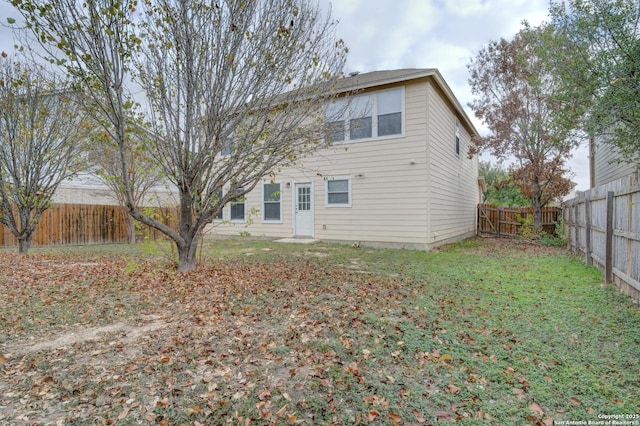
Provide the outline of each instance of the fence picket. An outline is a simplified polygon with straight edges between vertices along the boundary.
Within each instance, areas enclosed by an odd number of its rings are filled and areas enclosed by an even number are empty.
[[[584,253],[586,262],[597,266],[603,273],[604,280],[612,282],[624,293],[640,303],[640,176],[635,174],[628,177],[587,191],[582,195],[564,203],[563,216],[566,222],[569,248],[574,251]],[[582,227],[585,233],[582,239]],[[575,217],[571,211],[576,211]]]
[[[506,208],[492,205],[478,204],[478,234],[486,234],[509,237],[516,237],[521,235],[522,224],[522,220],[527,218],[534,213],[531,208]],[[556,225],[561,217],[562,209],[557,207],[545,207],[543,210],[543,228],[547,234],[554,235],[556,230]],[[518,217],[522,218],[519,221]]]

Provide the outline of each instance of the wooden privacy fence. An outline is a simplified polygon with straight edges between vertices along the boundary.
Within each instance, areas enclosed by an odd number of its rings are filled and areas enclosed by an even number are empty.
[[[595,265],[602,271],[607,282],[612,282],[624,293],[632,297],[635,301],[640,302],[640,184],[638,173],[628,178],[592,189],[565,203],[563,213],[567,228],[569,249],[585,254],[586,263]]]
[[[523,220],[533,216],[533,212],[531,208],[508,208],[491,205],[478,204],[478,233],[495,235],[499,237],[516,237],[521,235],[522,224]],[[545,207],[543,210],[543,228],[546,233],[550,235],[554,235],[556,230],[556,225],[561,216],[562,209],[557,207]]]
[[[125,221],[126,213],[122,207],[110,205],[62,204],[53,204],[42,216],[32,241],[33,246],[96,244],[113,243],[124,243],[128,241]],[[169,225],[173,225],[176,215],[175,209],[169,208],[150,208],[156,216]],[[0,226],[0,246],[8,247],[17,246],[17,240],[6,226]],[[140,233],[152,239],[157,239],[162,235],[152,228],[142,227]]]

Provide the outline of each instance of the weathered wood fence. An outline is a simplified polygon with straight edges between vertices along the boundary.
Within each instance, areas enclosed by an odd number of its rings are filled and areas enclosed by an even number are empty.
[[[32,246],[67,245],[102,244],[109,243],[124,243],[128,241],[125,219],[126,212],[119,206],[107,205],[63,204],[55,204],[44,212],[32,241]],[[17,240],[6,226],[0,224],[0,247],[8,247],[17,246]],[[172,224],[175,219],[175,210],[168,208],[152,208],[154,214],[168,224]],[[153,239],[161,238],[159,231],[142,226],[139,233]]]
[[[508,208],[491,205],[478,204],[478,233],[495,235],[499,237],[516,237],[521,235],[522,224],[527,218],[532,217],[533,213],[532,208]],[[543,210],[543,228],[546,233],[550,235],[554,235],[556,230],[556,225],[561,217],[561,213],[562,209],[557,207],[545,207]]]
[[[597,266],[603,273],[605,280],[613,283],[624,293],[632,297],[635,301],[640,302],[640,180],[637,173],[627,178],[586,191],[575,198],[564,203],[563,215],[567,228],[569,249],[583,253],[587,264]]]

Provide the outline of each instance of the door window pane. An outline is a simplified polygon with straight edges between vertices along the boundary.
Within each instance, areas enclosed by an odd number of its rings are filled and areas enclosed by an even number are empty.
[[[297,204],[298,211],[311,211],[311,187],[298,187],[298,200]]]

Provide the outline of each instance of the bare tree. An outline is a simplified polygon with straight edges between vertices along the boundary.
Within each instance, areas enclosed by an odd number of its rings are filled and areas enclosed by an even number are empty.
[[[347,51],[342,41],[334,39],[334,22],[321,16],[318,6],[307,0],[208,0],[145,0],[139,12],[137,1],[90,0],[80,3],[73,0],[13,0],[29,26],[54,56],[54,62],[65,63],[80,78],[106,118],[105,129],[119,147],[122,179],[128,208],[134,218],[163,232],[175,242],[179,256],[178,271],[188,271],[195,266],[198,236],[225,204],[242,197],[254,188],[262,178],[322,146],[324,133],[322,104],[334,95],[333,86],[341,74]],[[180,215],[178,228],[173,229],[145,214],[134,204],[127,157],[127,107],[133,103],[125,91],[128,75],[142,87],[150,106],[155,138],[146,146],[166,177],[178,190]]]
[[[66,82],[48,73],[38,65],[27,65],[6,58],[0,61],[0,222],[9,228],[18,241],[20,253],[27,253],[42,214],[49,206],[54,193],[61,182],[79,171],[83,163],[81,152],[89,125],[78,112],[75,103],[77,96]]]
[[[549,28],[531,28],[526,26],[510,41],[503,39],[492,42],[480,52],[469,65],[471,91],[479,97],[470,104],[477,117],[487,124],[491,133],[474,141],[476,151],[487,151],[501,159],[510,158],[515,159],[517,164],[511,173],[522,194],[530,200],[534,215],[534,227],[539,233],[542,229],[542,209],[550,200],[569,193],[572,186],[566,175],[565,162],[579,142],[575,134],[581,108],[556,96],[557,85],[543,59],[544,37],[548,36]]]
[[[126,133],[127,141],[125,146],[128,169],[126,173],[129,179],[131,199],[136,209],[142,209],[145,203],[149,203],[153,188],[160,188],[165,182],[157,164],[146,148],[150,135],[143,128],[132,126],[130,131]],[[123,211],[125,218],[126,229],[129,243],[136,243],[136,232],[135,221],[127,206],[127,190],[122,178],[119,146],[115,145],[107,133],[98,132],[94,137],[94,143],[89,149],[88,157],[90,170],[110,188],[116,201]],[[160,203],[167,200],[156,200]]]

